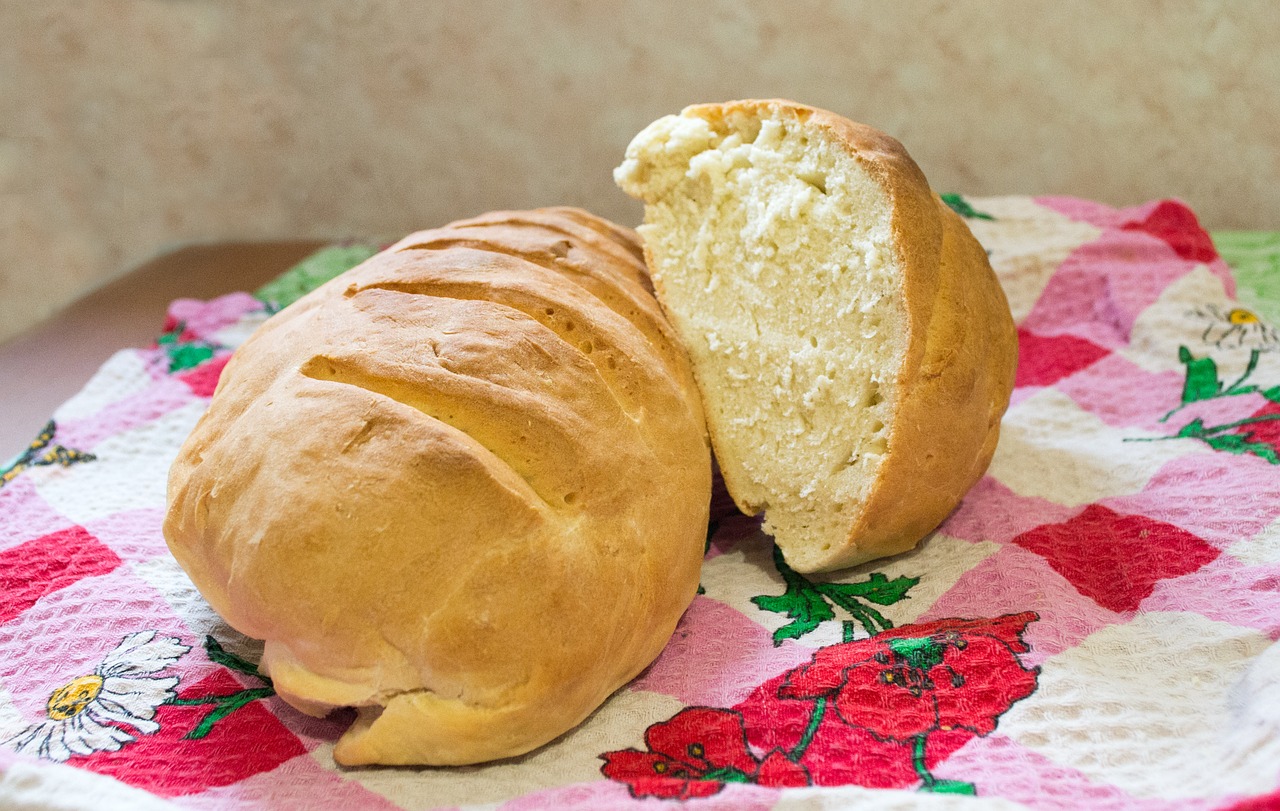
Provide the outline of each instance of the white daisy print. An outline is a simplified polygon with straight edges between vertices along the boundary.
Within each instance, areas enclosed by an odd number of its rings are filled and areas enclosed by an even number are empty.
[[[130,727],[139,734],[152,734],[160,728],[154,719],[158,707],[173,698],[178,677],[156,678],[146,676],[169,667],[191,649],[173,637],[156,637],[156,630],[128,634],[92,673],[77,677],[53,692],[47,703],[47,719],[33,725],[3,743],[17,752],[62,762],[74,755],[87,755],[99,751],[116,751],[137,737],[121,727]]]
[[[1252,350],[1265,351],[1280,348],[1280,333],[1264,322],[1253,311],[1239,307],[1221,307],[1211,304],[1205,304],[1188,313],[1205,323],[1201,337],[1203,342],[1221,349],[1247,348]]]

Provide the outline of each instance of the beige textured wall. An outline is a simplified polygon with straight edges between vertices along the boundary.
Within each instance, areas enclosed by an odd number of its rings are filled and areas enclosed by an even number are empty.
[[[1280,227],[1280,13],[1273,2],[1114,2],[1110,0],[993,0],[989,2],[541,2],[416,2],[145,0],[74,2],[0,2],[0,340],[166,247],[221,238],[391,236],[493,208],[570,203],[634,224],[640,210],[613,187],[610,174],[631,135],[654,118],[691,102],[782,94],[887,129],[906,144],[938,190],[974,193],[1066,193],[1124,205],[1167,194],[1188,200],[1211,227]]]

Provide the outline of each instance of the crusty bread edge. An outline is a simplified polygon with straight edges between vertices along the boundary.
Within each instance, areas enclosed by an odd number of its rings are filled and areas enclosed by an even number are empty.
[[[789,564],[799,572],[831,571],[909,550],[946,518],[989,465],[998,440],[1000,422],[1012,391],[1017,355],[1016,332],[1006,298],[983,250],[962,219],[933,193],[922,171],[896,138],[828,111],[784,99],[749,99],[686,107],[680,115],[705,119],[714,126],[737,113],[761,117],[782,111],[829,134],[884,190],[891,204],[891,221],[905,329],[899,373],[893,385],[895,413],[887,440],[888,451],[843,544],[822,550],[781,547]],[[759,509],[737,496],[745,489],[731,472],[725,472],[725,485],[743,512],[756,513]],[[714,420],[707,425],[716,452],[723,446]],[[941,297],[954,304],[950,311],[937,312]],[[646,259],[653,268],[654,257],[646,244]],[[665,292],[655,279],[660,304]]]
[[[924,343],[920,364],[903,367],[897,408],[885,462],[845,546],[807,571],[827,571],[907,551],[944,521],[988,468],[998,442],[1000,423],[1012,392],[1017,360],[1017,337],[1007,301],[982,248],[960,217],[939,200],[936,204],[943,227],[940,298],[952,300],[933,307],[928,324],[915,324],[913,339]],[[908,299],[908,311],[917,309]]]

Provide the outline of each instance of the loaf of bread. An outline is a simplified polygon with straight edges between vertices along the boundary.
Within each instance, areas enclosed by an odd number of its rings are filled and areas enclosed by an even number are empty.
[[[943,520],[985,470],[997,444],[999,423],[1011,393],[1016,363],[1016,336],[1008,305],[983,251],[962,220],[931,192],[921,171],[895,139],[835,114],[783,100],[753,100],[691,107],[653,123],[634,138],[614,176],[624,190],[645,202],[645,223],[640,229],[658,297],[690,354],[703,399],[713,446],[729,492],[743,512],[765,514],[765,524],[792,567],[801,572],[828,571],[909,549]]]
[[[658,655],[697,590],[710,498],[710,453],[699,398],[688,364],[649,288],[635,235],[578,209],[494,213],[412,235],[275,315],[232,357],[210,406],[172,465],[165,533],[172,552],[213,607],[238,631],[266,641],[262,667],[286,702],[313,715],[352,705],[360,714],[333,751],[340,764],[466,764],[522,754],[570,730]]]

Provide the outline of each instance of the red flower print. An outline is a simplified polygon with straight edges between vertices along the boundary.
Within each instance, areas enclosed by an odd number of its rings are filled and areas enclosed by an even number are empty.
[[[742,714],[731,710],[695,707],[685,709],[667,721],[650,726],[645,733],[646,752],[632,749],[604,753],[601,757],[605,762],[601,770],[605,777],[628,784],[633,796],[684,799],[710,796],[719,792],[727,782],[753,783],[775,787],[804,786],[809,784],[808,772],[780,751],[772,750],[761,761],[749,750]]]
[[[871,638],[829,646],[818,651],[811,663],[793,671],[778,692],[779,697],[795,699],[827,699],[845,724],[866,729],[879,740],[909,742],[936,731],[965,730],[981,736],[994,731],[999,716],[1034,691],[1039,670],[1024,668],[1016,655],[1029,650],[1019,636],[1038,615],[1028,612],[987,620],[951,619],[887,630]]]
[[[1280,401],[1280,386],[1268,390],[1268,394],[1275,399],[1270,400],[1261,408],[1253,413],[1238,427],[1231,433],[1241,436],[1243,441],[1239,444],[1247,451],[1270,461],[1274,457],[1280,457]],[[1229,452],[1233,452],[1232,448],[1223,448]],[[1269,447],[1271,454],[1265,453]]]
[[[814,786],[856,785],[875,789],[909,789],[922,783],[921,769],[927,771],[946,761],[953,753],[976,736],[967,730],[938,731],[928,735],[923,762],[917,765],[913,757],[912,745],[878,739],[864,728],[848,726],[831,707],[829,699],[786,699],[778,697],[778,691],[789,674],[784,673],[762,684],[734,708],[742,713],[751,746],[757,751],[781,750],[806,769]]]
[[[942,793],[975,794],[974,783],[934,777],[932,769],[973,737],[992,733],[1001,714],[1035,690],[1040,668],[1024,668],[1018,656],[1031,650],[1021,638],[1028,624],[1039,617],[1032,611],[990,619],[948,619],[883,631],[871,637],[820,648],[809,663],[763,683],[733,709],[692,707],[646,730],[647,752],[633,749],[604,753],[603,775],[628,784],[635,798],[685,799],[712,796],[730,781],[774,787],[857,784],[875,787],[907,787],[915,779],[921,790]]]

